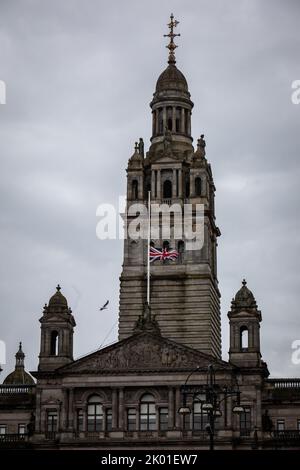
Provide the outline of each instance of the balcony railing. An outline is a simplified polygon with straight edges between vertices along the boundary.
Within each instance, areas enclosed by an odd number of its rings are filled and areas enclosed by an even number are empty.
[[[277,440],[291,440],[295,441],[296,440],[300,442],[300,430],[276,430],[272,432],[272,434],[273,438]]]
[[[18,434],[14,433],[16,434],[0,434],[0,443],[5,442],[5,443],[10,442],[22,442],[27,441],[28,437],[27,434]]]
[[[55,440],[57,435],[56,431],[47,431],[45,434],[45,438],[48,440]]]
[[[278,379],[268,379],[267,381],[268,383],[273,385],[275,389],[299,389],[300,391],[300,379],[298,378],[282,378]]]
[[[35,389],[35,385],[0,385],[0,395],[4,395],[21,394],[26,394],[33,393],[34,389]]]

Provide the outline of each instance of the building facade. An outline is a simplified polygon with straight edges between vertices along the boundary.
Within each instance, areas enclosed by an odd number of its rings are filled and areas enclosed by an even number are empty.
[[[137,143],[127,168],[127,208],[129,223],[137,216],[130,210],[136,203],[149,207],[149,192],[151,204],[170,206],[177,204],[184,214],[187,202],[193,208],[187,217],[194,226],[196,203],[203,206],[203,243],[199,249],[190,249],[190,240],[183,235],[181,239],[175,237],[175,215],[170,214],[170,237],[165,237],[163,231],[164,222],[159,213],[151,214],[151,222],[157,221],[160,229],[156,236],[151,238],[151,248],[177,251],[175,259],[158,259],[151,264],[151,284],[147,293],[148,240],[127,238],[124,242],[124,259],[120,282],[119,341],[77,360],[73,359],[73,332],[77,323],[59,286],[44,308],[41,319],[41,336],[38,368],[30,374],[25,371],[24,356],[21,344],[17,353],[15,371],[8,375],[0,387],[0,446],[57,449],[209,449],[249,449],[300,448],[300,379],[270,379],[267,364],[262,360],[260,335],[261,313],[245,280],[234,298],[228,315],[230,326],[230,348],[228,362],[221,359],[220,295],[217,274],[217,238],[221,235],[216,223],[214,202],[215,190],[211,167],[206,156],[206,145],[203,134],[194,149],[191,133],[192,103],[186,79],[176,66],[174,32],[177,23],[171,15],[168,64],[158,79],[151,104],[152,120],[151,145],[146,153],[142,139]]]

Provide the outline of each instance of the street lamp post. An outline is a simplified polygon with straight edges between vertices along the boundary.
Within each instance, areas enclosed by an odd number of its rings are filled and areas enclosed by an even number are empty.
[[[213,365],[209,365],[207,372],[207,383],[199,386],[195,391],[194,387],[190,390],[188,390],[188,381],[192,375],[201,369],[200,365],[189,374],[182,389],[182,405],[178,411],[184,418],[186,415],[191,413],[191,409],[187,404],[187,397],[192,395],[194,404],[195,399],[201,402],[201,411],[206,411],[208,415],[208,423],[205,428],[209,435],[210,450],[214,450],[215,422],[216,419],[222,416],[222,413],[220,409],[220,404],[230,396],[236,396],[236,405],[232,408],[233,413],[238,414],[242,413],[244,409],[240,404],[240,393],[237,380],[236,383],[236,388],[224,386],[223,388],[216,383]],[[204,399],[199,399],[199,396],[204,397]],[[223,394],[224,396],[221,400],[220,396]]]

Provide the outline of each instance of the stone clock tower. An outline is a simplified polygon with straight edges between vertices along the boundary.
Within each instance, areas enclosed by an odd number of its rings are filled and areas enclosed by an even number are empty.
[[[160,238],[151,240],[151,244],[159,249],[165,247],[178,250],[179,254],[177,261],[156,261],[151,264],[151,309],[159,324],[162,336],[217,357],[221,357],[221,336],[220,307],[217,274],[217,237],[221,234],[215,222],[214,194],[215,190],[211,168],[206,158],[205,142],[203,134],[194,149],[191,131],[191,118],[193,106],[186,79],[176,65],[175,55],[174,30],[178,23],[171,15],[168,49],[169,49],[168,66],[158,78],[153,98],[150,104],[152,112],[152,134],[150,149],[145,154],[143,140],[136,144],[134,152],[128,163],[127,174],[127,208],[136,203],[147,204],[148,191],[151,191],[151,203],[172,205],[176,203],[181,205],[183,212],[185,203],[204,205],[204,243],[201,249],[189,250],[187,240],[183,237],[179,240],[172,236],[168,239]],[[143,310],[146,301],[147,247],[147,240],[134,240],[129,237],[124,242],[124,258],[120,289],[119,340],[124,339],[132,334],[137,320]],[[171,225],[175,222],[171,215]]]

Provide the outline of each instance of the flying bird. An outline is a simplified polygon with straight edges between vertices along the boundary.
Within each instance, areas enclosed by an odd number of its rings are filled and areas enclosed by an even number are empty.
[[[107,308],[108,304],[109,304],[109,300],[107,300],[103,306],[99,309],[101,311]]]

